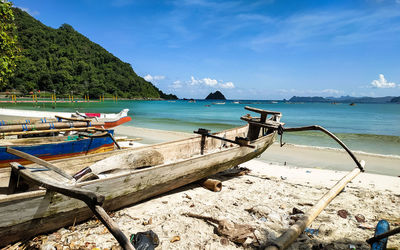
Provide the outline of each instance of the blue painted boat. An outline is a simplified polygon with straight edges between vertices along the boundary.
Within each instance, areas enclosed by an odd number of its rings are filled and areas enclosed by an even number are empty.
[[[9,166],[9,162],[18,162],[21,164],[26,164],[31,162],[6,152],[6,148],[9,147],[35,156],[45,160],[54,160],[95,153],[106,152],[114,149],[114,142],[110,136],[96,137],[90,137],[82,135],[74,135],[72,136],[64,136],[42,137],[18,139],[4,139],[0,141],[0,168]],[[109,133],[112,135],[114,131],[110,130]]]

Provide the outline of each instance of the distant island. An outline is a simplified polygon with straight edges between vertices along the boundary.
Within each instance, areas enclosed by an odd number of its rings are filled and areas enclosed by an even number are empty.
[[[393,98],[390,102],[393,103],[400,103],[400,96],[398,97]]]
[[[219,91],[215,91],[217,92],[211,93],[204,99],[209,100],[226,100],[225,96]]]
[[[400,102],[400,97],[387,96],[385,97],[353,97],[349,96],[333,97],[321,97],[317,96],[311,97],[304,97],[294,96],[287,101],[292,102],[332,102],[353,103],[393,103]]]
[[[40,93],[44,91],[54,93],[60,96],[67,96],[71,94],[82,97],[88,95],[93,98],[117,96],[121,98],[136,99],[177,99],[176,95],[164,93],[151,83],[137,75],[130,64],[122,61],[97,44],[91,41],[68,24],[63,24],[57,29],[46,26],[19,8],[13,8],[17,29],[18,45],[21,49],[20,57],[17,61],[15,73],[6,86],[2,86],[1,91],[15,91],[23,95],[27,95],[32,92]]]

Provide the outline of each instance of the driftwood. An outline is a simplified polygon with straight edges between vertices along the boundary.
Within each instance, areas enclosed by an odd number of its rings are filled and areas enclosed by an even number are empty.
[[[400,227],[399,227],[397,228],[396,228],[387,232],[377,235],[365,241],[369,244],[372,245],[373,243],[378,241],[384,238],[400,233]]]
[[[189,213],[182,214],[186,216],[204,220],[208,222],[211,222],[217,225],[216,230],[219,235],[227,238],[231,241],[236,243],[243,244],[247,239],[248,238],[253,238],[255,229],[251,226],[246,224],[238,224],[228,220],[222,219],[221,220],[206,216],[190,213]]]
[[[317,203],[294,224],[288,229],[277,239],[270,243],[271,244],[264,249],[270,250],[285,249],[290,246],[305,229],[337,195],[343,190],[347,183],[348,183],[358,175],[361,171],[358,167],[353,170],[345,176],[330,189]],[[363,160],[361,164],[364,168],[365,163]]]
[[[222,182],[218,180],[212,179],[207,179],[199,181],[200,185],[209,190],[215,192],[220,192],[222,189]]]
[[[119,243],[124,249],[129,249],[134,250],[133,246],[123,232],[119,229],[117,224],[113,221],[101,206],[105,200],[104,196],[95,193],[81,188],[72,187],[68,186],[58,183],[54,183],[31,173],[30,169],[22,168],[20,164],[14,162],[11,163],[13,170],[23,177],[27,181],[40,186],[48,190],[54,191],[62,194],[85,202],[92,211],[96,216],[106,227],[113,235]]]

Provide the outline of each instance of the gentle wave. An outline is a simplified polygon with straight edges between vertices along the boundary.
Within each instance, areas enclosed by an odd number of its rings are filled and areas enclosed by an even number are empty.
[[[341,148],[326,147],[318,146],[313,146],[297,144],[287,143],[285,145],[302,148],[308,148],[316,150],[327,150],[334,151],[345,152],[345,150]],[[388,158],[400,159],[400,155],[392,155],[372,153],[363,151],[356,150],[352,150],[353,153],[357,153],[357,154],[375,157]],[[279,142],[275,142],[274,144],[279,144]]]

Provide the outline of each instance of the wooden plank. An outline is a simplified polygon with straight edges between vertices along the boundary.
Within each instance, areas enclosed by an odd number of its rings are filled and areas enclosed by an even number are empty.
[[[34,124],[32,125],[28,124],[22,125],[18,125],[0,126],[0,133],[7,132],[25,131],[42,130],[46,130],[57,129],[82,127],[101,126],[102,126],[106,123],[102,122],[90,122],[72,121],[70,122],[58,122],[50,123]]]
[[[81,200],[88,204],[93,204],[98,205],[104,203],[104,196],[98,195],[94,192],[83,189],[65,185],[60,183],[54,183],[50,180],[46,180],[39,175],[41,174],[33,174],[30,169],[24,168],[26,167],[20,168],[22,167],[19,163],[13,162],[9,164],[11,164],[12,168],[16,170],[22,176],[23,176],[26,181],[33,183],[47,189],[57,192],[76,199]]]
[[[52,170],[57,173],[70,180],[74,179],[73,178],[73,177],[66,173],[62,170],[58,168],[52,164],[48,162],[34,156],[15,149],[8,147],[7,146],[6,151],[9,153],[38,164]]]
[[[281,115],[281,112],[266,110],[255,108],[247,106],[245,106],[245,109],[250,111],[262,114],[268,114],[277,115]]]
[[[0,168],[0,189],[8,189],[9,184],[10,180],[11,172],[11,167],[8,167],[4,168]]]
[[[278,238],[265,248],[267,250],[279,250],[288,248],[297,238],[312,222],[331,201],[341,192],[348,183],[352,180],[361,172],[359,168],[355,168],[354,170],[349,173],[345,176],[332,187],[312,208],[298,220]]]
[[[47,133],[56,133],[61,132],[80,131],[88,131],[93,130],[96,128],[94,127],[84,127],[82,128],[69,128],[59,129],[41,130],[28,131],[16,132],[11,132],[1,133],[0,136],[21,135],[29,135]]]
[[[53,183],[50,181],[42,178],[38,175],[32,174],[29,169],[21,169],[20,164],[16,163],[11,163],[12,167],[22,175],[24,179],[35,184],[45,188],[79,200],[84,201],[93,212],[96,216],[107,228],[113,235],[124,249],[134,250],[133,246],[128,239],[118,227],[118,226],[108,215],[101,206],[105,199],[105,197],[97,194],[91,191],[80,188],[66,186],[60,183]]]
[[[245,121],[249,123],[250,124],[261,127],[268,128],[275,128],[275,129],[279,127],[279,125],[284,125],[284,123],[279,122],[271,120],[266,120],[265,122],[261,122],[260,119],[261,118],[257,118],[246,116],[242,116],[240,119]]]
[[[55,116],[55,117],[61,120],[74,121],[80,121],[89,122],[93,121],[93,119],[89,119],[85,118],[87,119],[79,118],[69,117],[69,118],[56,115]]]

